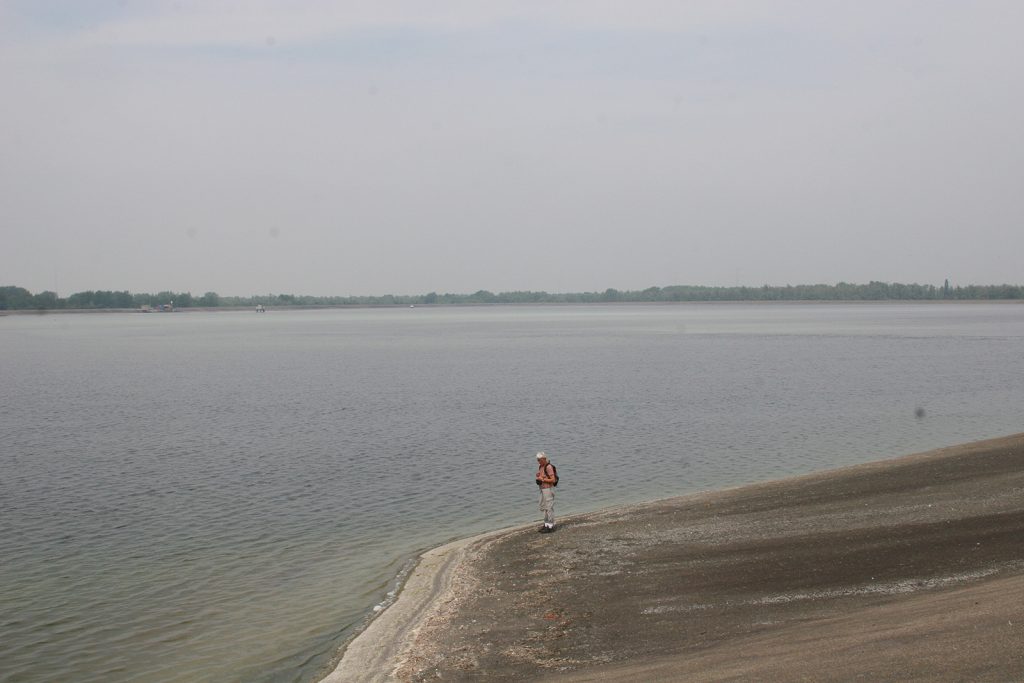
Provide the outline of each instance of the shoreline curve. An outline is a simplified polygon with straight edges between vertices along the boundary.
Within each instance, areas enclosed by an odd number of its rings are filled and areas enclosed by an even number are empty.
[[[407,650],[422,623],[447,599],[451,599],[454,574],[468,554],[482,551],[490,541],[523,528],[521,525],[486,532],[440,545],[421,553],[404,581],[400,585],[394,602],[375,616],[369,623],[344,649],[334,670],[322,679],[318,683],[382,683],[393,680],[393,671],[402,665],[407,657]]]
[[[473,679],[615,681],[637,677],[649,680],[812,677],[826,665],[836,678],[914,679],[904,667],[918,663],[922,680],[991,679],[1024,673],[1024,651],[1024,624],[1007,628],[1006,611],[1024,590],[1024,433],[782,479],[603,509],[564,518],[558,533],[538,538],[531,524],[497,530],[446,544],[423,553],[392,604],[347,646],[336,669],[322,683]],[[877,631],[899,634],[897,644],[872,638]],[[856,655],[869,647],[884,654],[872,660]],[[942,621],[953,610],[960,610],[963,624]],[[962,641],[971,645],[972,655],[949,645]],[[828,648],[838,642],[845,649],[830,656]]]

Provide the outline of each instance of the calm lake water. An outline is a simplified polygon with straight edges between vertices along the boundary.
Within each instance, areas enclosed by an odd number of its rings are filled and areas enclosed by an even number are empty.
[[[559,514],[803,473],[1022,431],[1024,396],[1024,304],[844,304],[549,306],[140,314],[0,316],[0,681],[314,681],[395,584],[395,576],[418,551],[460,536],[537,519],[534,452],[544,448],[560,469]]]

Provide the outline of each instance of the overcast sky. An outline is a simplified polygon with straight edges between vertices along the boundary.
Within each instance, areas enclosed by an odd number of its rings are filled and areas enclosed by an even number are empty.
[[[0,0],[0,283],[66,295],[87,289],[336,295],[532,290],[563,292],[690,284],[744,285],[885,281],[968,284],[1022,283],[1021,255],[1024,251],[1024,2],[970,1],[742,1],[402,2]]]

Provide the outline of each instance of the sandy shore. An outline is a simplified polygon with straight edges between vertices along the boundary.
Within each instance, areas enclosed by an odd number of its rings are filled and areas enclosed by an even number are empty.
[[[351,644],[330,681],[492,680],[496,681],[943,680],[999,681],[1024,680],[1024,434],[791,479],[614,509],[565,519],[556,534],[538,534],[533,526],[493,533],[441,547],[425,554],[395,603]]]

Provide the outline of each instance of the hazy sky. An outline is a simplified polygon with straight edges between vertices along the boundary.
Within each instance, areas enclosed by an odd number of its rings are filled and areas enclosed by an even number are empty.
[[[1024,246],[1024,2],[790,0],[410,2],[0,0],[0,283],[67,294],[88,289],[337,295],[528,290],[559,292],[690,284],[746,285],[886,281],[969,284],[1021,283]]]

